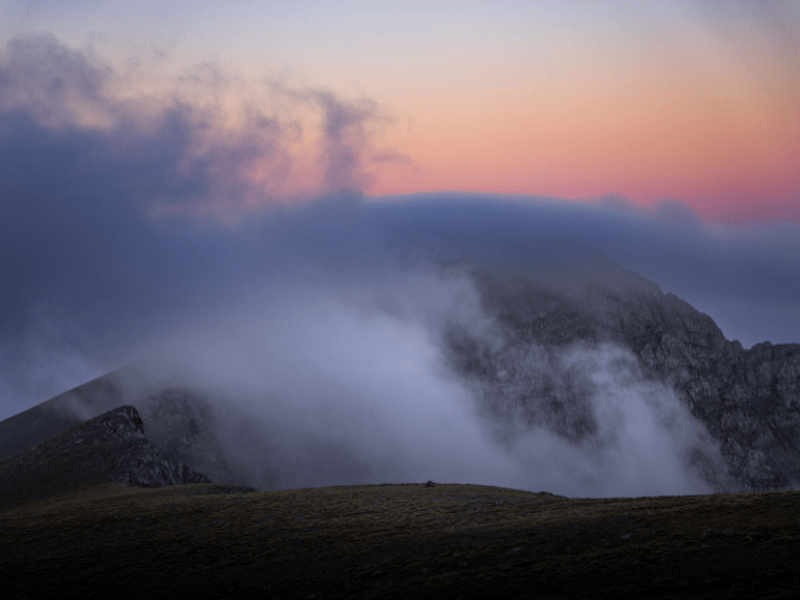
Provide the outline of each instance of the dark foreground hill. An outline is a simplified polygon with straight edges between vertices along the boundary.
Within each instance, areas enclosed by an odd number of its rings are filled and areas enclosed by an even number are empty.
[[[232,494],[223,486],[199,484],[147,489],[104,485],[0,512],[0,588],[6,598],[198,598],[679,598],[791,598],[800,587],[800,492],[780,492],[704,496],[582,500],[485,486],[426,484],[356,486]]]

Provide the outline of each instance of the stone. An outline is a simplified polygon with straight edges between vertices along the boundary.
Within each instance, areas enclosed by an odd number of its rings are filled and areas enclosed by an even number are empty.
[[[36,500],[47,496],[100,484],[114,484],[139,487],[157,487],[201,483],[211,483],[209,479],[170,457],[154,446],[145,436],[144,424],[137,410],[131,406],[122,406],[55,435],[0,463],[0,505],[27,500]]]
[[[717,491],[759,491],[787,489],[800,483],[800,344],[775,345],[765,342],[745,350],[739,342],[727,340],[712,319],[671,293],[664,294],[655,283],[618,267],[590,278],[544,283],[523,277],[500,278],[487,273],[474,273],[484,310],[495,319],[492,335],[480,335],[454,324],[444,335],[451,366],[479,389],[485,411],[499,419],[505,416],[542,425],[566,439],[577,442],[593,433],[597,425],[587,399],[593,385],[581,373],[587,367],[579,361],[565,365],[564,355],[576,352],[587,360],[605,347],[623,348],[636,362],[620,368],[620,374],[668,386],[719,444],[725,465],[702,464],[704,457],[698,455],[698,468]]]

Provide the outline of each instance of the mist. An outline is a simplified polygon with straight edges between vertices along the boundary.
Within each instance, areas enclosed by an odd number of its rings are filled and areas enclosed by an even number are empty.
[[[388,160],[405,160],[374,143],[373,133],[383,121],[383,108],[368,98],[342,99],[325,90],[301,89],[274,80],[238,106],[239,121],[222,119],[230,90],[244,84],[207,66],[175,80],[171,97],[134,96],[120,88],[119,76],[98,57],[71,50],[46,36],[11,42],[0,59],[0,282],[0,420],[142,357],[155,357],[154,382],[191,387],[211,399],[215,423],[239,466],[249,469],[249,484],[264,489],[352,483],[427,481],[491,484],[577,496],[708,493],[701,469],[716,462],[720,451],[669,388],[644,379],[628,351],[612,346],[535,347],[519,359],[534,377],[549,377],[559,386],[580,386],[586,399],[575,414],[593,424],[591,434],[579,441],[562,435],[544,408],[534,416],[486,407],[506,392],[457,374],[449,348],[450,331],[462,331],[492,348],[505,344],[475,285],[474,270],[532,278],[574,278],[614,261],[675,293],[715,319],[727,337],[745,344],[800,342],[800,238],[797,222],[732,226],[703,223],[675,199],[644,209],[617,197],[567,201],[559,198],[486,196],[446,193],[397,198],[371,198],[366,194],[372,171]],[[206,98],[226,98],[218,106]]]
[[[455,326],[498,346],[504,344],[466,269],[422,260],[382,264],[381,276],[338,273],[346,282],[332,280],[309,287],[304,277],[282,279],[278,292],[272,287],[243,294],[225,310],[196,323],[161,346],[159,358],[151,362],[146,380],[153,389],[186,388],[211,402],[212,427],[223,440],[227,461],[246,479],[242,482],[262,490],[332,485],[427,481],[486,484],[586,497],[711,493],[696,463],[698,454],[722,464],[717,445],[668,388],[644,379],[631,352],[609,345],[562,349],[534,348],[524,360],[532,378],[543,377],[586,390],[586,403],[575,408],[594,423],[592,434],[581,440],[567,438],[546,416],[533,420],[511,408],[499,414],[487,409],[486,394],[504,394],[504,390],[459,376],[448,355],[447,332]]]

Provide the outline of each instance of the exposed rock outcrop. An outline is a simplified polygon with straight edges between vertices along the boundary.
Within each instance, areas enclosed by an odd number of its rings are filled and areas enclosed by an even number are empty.
[[[586,362],[567,359],[577,353],[585,359],[604,347],[625,348],[635,357],[635,364],[627,364],[623,355],[612,362],[618,376],[663,383],[671,388],[718,442],[726,465],[724,469],[709,456],[695,457],[705,478],[719,490],[754,491],[784,489],[800,483],[800,344],[774,345],[767,342],[745,350],[738,341],[728,341],[711,318],[670,293],[664,294],[657,285],[633,273],[616,268],[594,278],[546,284],[522,278],[501,279],[485,274],[476,275],[483,306],[495,319],[494,331],[478,336],[463,328],[453,327],[445,335],[453,367],[480,388],[486,410],[498,416],[511,415],[544,425],[566,438],[577,441],[591,434],[595,425],[588,399],[594,385],[586,375]]]
[[[219,483],[245,483],[250,479],[237,468],[237,462],[230,457],[230,450],[224,440],[219,418],[215,418],[210,401],[201,393],[183,388],[169,387],[144,397],[138,403],[142,417],[148,424],[148,438],[159,448],[172,457],[209,476],[212,481]]]
[[[0,462],[58,433],[79,425],[88,419],[128,403],[125,397],[118,372],[113,372],[83,384],[74,390],[69,391],[0,422]]]
[[[31,500],[100,483],[114,482],[121,485],[141,487],[156,487],[197,483],[210,483],[209,479],[170,457],[151,444],[145,436],[143,423],[136,409],[131,406],[123,406],[64,431],[27,449],[0,463],[0,504],[26,499]]]
[[[7,459],[50,437],[124,404],[134,405],[143,421],[147,423],[147,438],[152,445],[167,456],[208,477],[217,484],[241,485],[246,484],[263,486],[271,482],[256,465],[246,463],[232,452],[231,438],[237,438],[240,443],[263,450],[253,438],[257,434],[252,427],[241,427],[235,432],[227,431],[223,425],[231,426],[236,418],[220,419],[211,400],[198,390],[160,384],[157,378],[151,379],[152,365],[143,360],[86,383],[10,418],[0,422],[0,461]],[[243,417],[238,420],[247,425],[247,420]]]

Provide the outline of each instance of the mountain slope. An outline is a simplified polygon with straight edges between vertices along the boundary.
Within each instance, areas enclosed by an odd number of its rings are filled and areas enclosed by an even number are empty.
[[[151,444],[144,435],[144,425],[136,409],[130,406],[123,406],[59,433],[0,463],[0,508],[22,504],[80,489],[108,483],[139,487],[157,487],[196,483],[210,483],[208,479],[169,457]]]
[[[597,385],[577,369],[566,366],[565,356],[577,354],[585,358],[615,349],[632,353],[636,364],[616,365],[615,377],[634,377],[667,385],[718,442],[725,465],[714,464],[713,457],[698,456],[705,477],[719,490],[755,491],[787,488],[800,482],[800,344],[776,345],[765,342],[745,351],[737,341],[728,341],[710,317],[640,276],[619,269],[595,278],[545,283],[523,278],[500,278],[484,273],[475,274],[483,307],[495,319],[492,333],[477,336],[458,326],[446,334],[452,367],[477,385],[486,409],[496,415],[526,415],[533,423],[545,422],[561,436],[578,441],[593,433],[591,397]],[[540,414],[550,404],[561,417]],[[624,354],[616,357],[617,363],[625,363]]]

